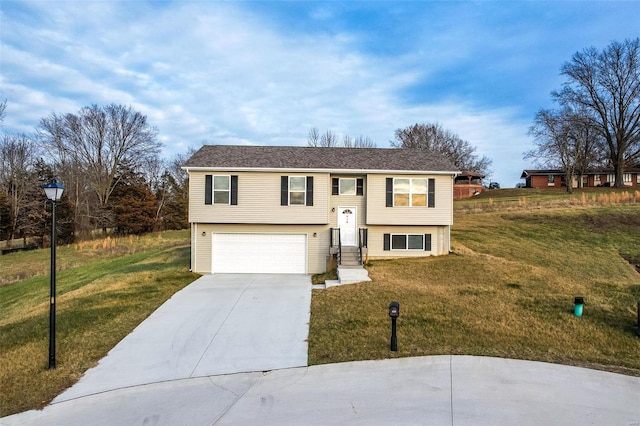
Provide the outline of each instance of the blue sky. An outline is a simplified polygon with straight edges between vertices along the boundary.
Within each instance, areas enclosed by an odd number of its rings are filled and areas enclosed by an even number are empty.
[[[305,145],[309,128],[371,138],[380,147],[388,147],[396,129],[423,122],[438,122],[475,146],[478,154],[493,159],[493,179],[510,188],[518,184],[521,171],[534,165],[522,159],[523,152],[533,147],[527,132],[538,109],[553,107],[549,92],[560,88],[565,78],[558,73],[561,65],[575,53],[591,45],[601,50],[611,42],[640,36],[640,1],[480,1],[470,2],[436,1],[219,2],[203,1],[0,1],[0,98],[8,101],[4,127],[5,132],[32,132],[40,119],[54,113],[75,113],[85,105],[126,104],[146,115],[153,126],[157,127],[166,157],[205,144]]]

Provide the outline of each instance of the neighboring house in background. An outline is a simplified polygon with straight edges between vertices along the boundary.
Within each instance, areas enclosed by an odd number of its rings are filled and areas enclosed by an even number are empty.
[[[485,176],[481,174],[469,171],[463,171],[455,177],[454,186],[454,199],[460,199],[469,198],[482,192],[483,188],[482,180]]]
[[[440,156],[420,150],[403,149],[209,145],[201,148],[182,167],[189,173],[189,218],[192,234],[192,271],[200,273],[321,273],[345,261],[346,253],[355,253],[357,263],[374,258],[410,257],[448,254],[450,247],[450,228],[453,222],[453,181],[457,172],[452,163]]]
[[[521,175],[521,179],[525,179],[527,188],[558,188],[566,186],[565,176],[562,170],[554,169],[549,170],[524,170]],[[606,169],[590,170],[582,175],[582,187],[592,187],[613,186],[615,182],[615,177],[613,169]],[[626,168],[623,174],[624,187],[640,187],[640,168]],[[578,175],[574,175],[571,182],[572,188],[577,188],[580,177]]]

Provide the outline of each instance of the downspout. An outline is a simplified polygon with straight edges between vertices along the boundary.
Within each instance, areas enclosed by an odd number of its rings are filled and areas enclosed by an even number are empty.
[[[454,203],[453,190],[455,178],[457,174],[453,174],[451,178],[452,182],[452,187],[451,208],[451,217],[450,224],[448,227],[448,235],[447,248],[447,252],[450,253],[452,252],[451,247],[451,228],[453,224],[454,212]]]

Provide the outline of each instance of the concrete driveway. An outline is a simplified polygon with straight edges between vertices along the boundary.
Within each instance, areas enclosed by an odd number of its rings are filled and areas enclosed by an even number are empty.
[[[480,426],[508,425],[529,426],[548,425],[569,426],[602,425],[636,426],[640,424],[640,378],[581,368],[527,361],[492,358],[443,355],[439,356],[366,361],[277,370],[265,373],[260,372],[193,378],[125,388],[49,405],[42,411],[31,411],[0,419],[0,424],[10,426],[40,426],[187,425],[191,426],[234,425],[419,425]]]
[[[310,276],[300,275],[216,274],[202,277],[174,295],[109,352],[95,367],[87,371],[78,383],[57,397],[54,403],[112,390],[174,380],[236,373],[259,372],[307,365],[307,343],[310,314],[311,286]]]

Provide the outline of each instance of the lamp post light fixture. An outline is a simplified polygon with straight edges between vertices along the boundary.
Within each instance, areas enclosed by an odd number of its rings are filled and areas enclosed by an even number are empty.
[[[64,188],[65,187],[54,178],[49,182],[43,185],[43,188],[47,197],[52,203],[51,245],[50,294],[49,327],[49,358],[48,369],[56,368],[56,359],[55,352],[56,306],[55,308],[56,300],[56,204],[61,198]]]

